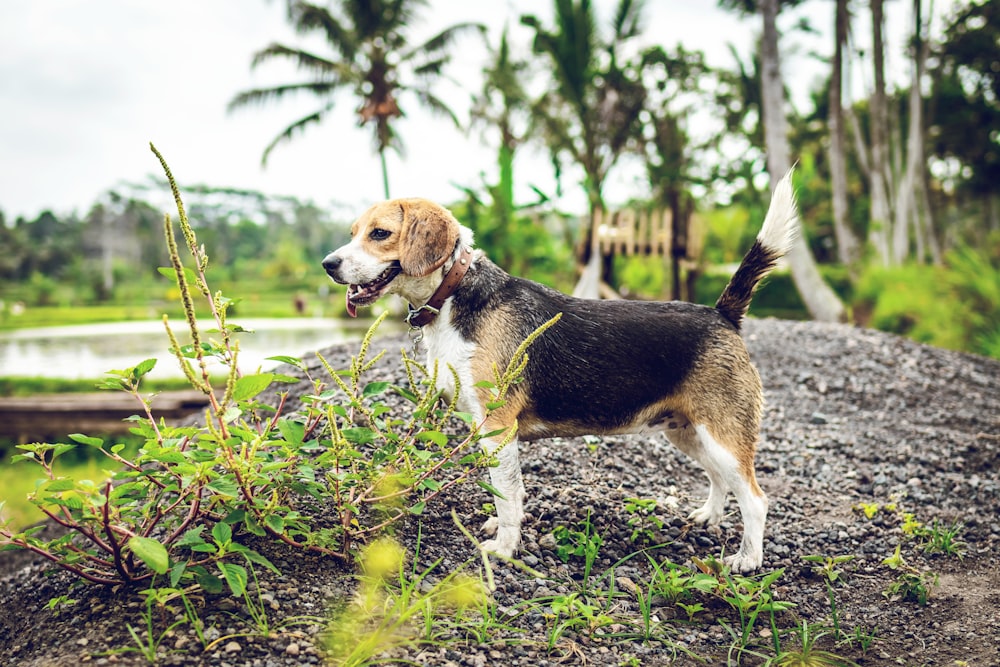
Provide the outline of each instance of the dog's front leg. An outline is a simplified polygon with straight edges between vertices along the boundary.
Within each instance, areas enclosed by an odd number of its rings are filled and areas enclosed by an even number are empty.
[[[524,512],[525,491],[518,458],[518,442],[516,437],[496,452],[498,444],[489,439],[483,440],[483,448],[486,453],[496,458],[497,465],[489,468],[491,484],[503,497],[494,497],[497,516],[490,519],[483,525],[483,531],[495,537],[481,543],[481,547],[483,551],[510,558],[517,550],[520,544],[520,533]]]

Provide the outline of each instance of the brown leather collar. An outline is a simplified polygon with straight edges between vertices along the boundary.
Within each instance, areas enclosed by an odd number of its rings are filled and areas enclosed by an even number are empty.
[[[412,305],[408,305],[408,314],[405,321],[413,328],[421,328],[435,319],[444,303],[454,292],[470,267],[473,250],[463,245],[461,253],[427,303],[415,309]]]

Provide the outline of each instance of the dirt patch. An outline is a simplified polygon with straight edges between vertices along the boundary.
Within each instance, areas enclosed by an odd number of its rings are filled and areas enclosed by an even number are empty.
[[[859,633],[835,646],[828,634],[819,645],[863,665],[1000,665],[996,636],[1000,635],[1000,482],[997,477],[1000,439],[1000,362],[922,346],[885,334],[845,326],[752,319],[747,326],[747,343],[764,380],[767,405],[757,474],[771,501],[765,543],[765,570],[785,569],[774,585],[775,599],[795,605],[778,617],[782,633],[805,622],[830,627],[832,614],[826,586],[804,555],[851,556],[835,589],[836,616],[843,632]],[[619,584],[650,582],[650,566],[644,558],[623,559],[636,552],[623,507],[629,497],[657,499],[665,544],[650,555],[695,569],[696,560],[737,547],[741,528],[734,502],[719,532],[688,526],[684,516],[702,501],[708,487],[701,472],[661,437],[609,437],[598,439],[555,439],[523,445],[522,461],[528,492],[523,559],[544,578],[504,565],[497,566],[496,615],[505,628],[485,637],[455,636],[435,644],[413,646],[393,654],[399,661],[427,665],[586,665],[759,664],[763,658],[733,653],[729,627],[739,619],[720,601],[707,600],[692,624],[670,600],[653,599],[652,617],[668,625],[670,644],[575,628],[553,640],[553,606],[524,611],[524,601],[570,594],[580,586],[583,564],[578,558],[563,564],[553,550],[552,532],[559,526],[576,527],[588,519],[603,540],[593,571]],[[125,625],[141,625],[140,605],[135,592],[77,585],[66,576],[21,553],[2,553],[0,561],[0,665],[148,664],[140,654],[114,652],[134,645]],[[198,598],[198,612],[214,637],[234,636],[204,650],[185,624],[164,637],[159,664],[261,666],[321,663],[320,624],[281,627],[268,637],[248,636],[243,603],[228,596]],[[272,628],[295,616],[321,616],[350,599],[358,587],[354,573],[339,564],[257,543],[283,574],[262,578],[261,587]],[[452,521],[452,509],[468,526],[478,526],[487,496],[476,484],[465,484],[402,528],[396,536],[413,552],[420,534],[420,562],[426,566],[440,558],[439,573],[451,571],[470,559],[471,547]],[[963,524],[964,558],[926,552],[902,529],[904,511],[926,526]],[[925,575],[930,597],[924,606],[890,590],[901,574],[882,563],[899,545],[911,571]],[[641,619],[636,598],[616,597],[613,616],[622,624]],[[353,348],[337,347],[323,353],[340,367]],[[396,364],[386,360],[375,372],[402,383]],[[766,624],[754,628],[754,647],[768,647]],[[154,619],[159,632],[176,619],[176,609]],[[45,604],[61,596],[74,601],[55,614]],[[394,361],[402,338],[380,340]],[[870,519],[857,508],[863,504],[874,513]]]

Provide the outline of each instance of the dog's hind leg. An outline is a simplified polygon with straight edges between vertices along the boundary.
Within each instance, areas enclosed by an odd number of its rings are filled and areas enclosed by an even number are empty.
[[[708,456],[708,452],[703,445],[696,429],[685,417],[677,414],[664,431],[671,443],[702,466],[710,482],[708,498],[703,506],[691,512],[688,518],[696,523],[714,526],[721,522],[729,489],[728,484],[718,468]]]
[[[734,572],[747,572],[759,568],[763,560],[763,540],[768,504],[767,497],[756,482],[751,451],[747,460],[742,460],[732,451],[718,442],[711,434],[705,425],[698,425],[693,428],[699,442],[692,456],[703,465],[712,483],[712,488],[707,505],[691,514],[694,520],[705,516],[710,520],[720,518],[725,498],[725,490],[716,495],[716,488],[730,490],[734,493],[742,515],[744,530],[740,547],[737,553],[727,557],[725,561]]]
[[[483,448],[487,455],[495,456],[497,465],[489,468],[491,485],[502,495],[493,497],[498,516],[489,519],[483,526],[483,531],[495,537],[481,543],[481,547],[483,551],[510,558],[517,550],[520,544],[521,523],[524,516],[524,501],[526,494],[518,458],[518,442],[515,438],[497,451],[498,444],[488,439],[483,441]]]

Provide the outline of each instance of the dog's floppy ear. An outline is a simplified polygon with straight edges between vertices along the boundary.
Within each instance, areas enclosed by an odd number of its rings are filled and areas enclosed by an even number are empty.
[[[459,238],[458,223],[447,210],[433,203],[421,200],[409,200],[401,203],[404,221],[399,257],[399,261],[404,273],[411,276],[426,276],[443,265],[451,255]]]

